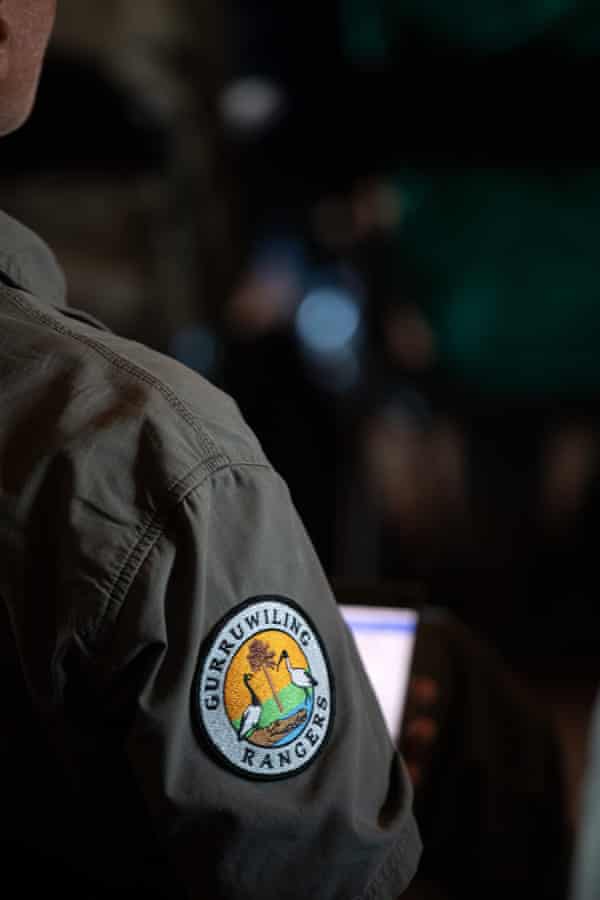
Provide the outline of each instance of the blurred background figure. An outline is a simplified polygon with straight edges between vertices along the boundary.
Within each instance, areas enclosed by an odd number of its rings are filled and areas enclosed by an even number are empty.
[[[573,832],[569,822],[564,766],[558,737],[550,718],[504,663],[498,651],[445,610],[427,609],[422,617],[414,654],[411,683],[400,742],[415,788],[415,811],[425,840],[418,884],[434,885],[444,897],[481,896],[501,900],[511,894],[547,900],[561,900],[568,895]]]

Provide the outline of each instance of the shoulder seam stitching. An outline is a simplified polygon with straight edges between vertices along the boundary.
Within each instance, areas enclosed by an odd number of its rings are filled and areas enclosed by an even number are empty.
[[[157,390],[166,400],[169,404],[198,435],[206,452],[212,455],[220,455],[229,461],[227,454],[220,450],[205,430],[201,427],[191,411],[178,395],[167,384],[153,376],[141,366],[130,362],[124,357],[106,347],[100,342],[88,337],[80,335],[68,328],[56,322],[50,317],[28,305],[16,292],[8,286],[4,286],[9,299],[27,316],[48,326],[56,332],[83,344],[96,352],[116,368],[133,376]]]
[[[130,549],[117,574],[102,607],[93,624],[79,631],[81,638],[95,640],[103,629],[110,609],[114,608],[121,609],[133,584],[141,566],[163,534],[166,520],[189,495],[203,486],[209,477],[224,469],[245,468],[253,468],[273,471],[271,466],[265,463],[244,462],[233,463],[222,455],[204,460],[196,465],[185,475],[170,486],[160,509],[155,512],[144,525],[142,534]],[[195,476],[200,469],[204,469],[203,477],[196,481]]]

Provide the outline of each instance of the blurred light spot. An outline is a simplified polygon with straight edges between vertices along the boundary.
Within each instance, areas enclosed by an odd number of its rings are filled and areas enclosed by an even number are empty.
[[[268,237],[261,240],[253,250],[251,266],[258,270],[264,269],[271,270],[275,268],[293,272],[297,280],[304,279],[306,272],[306,251],[302,241],[296,238]]]
[[[405,209],[405,201],[400,190],[391,182],[370,179],[357,185],[352,196],[352,215],[356,239],[364,238],[377,231],[392,231],[401,225]]]
[[[275,118],[280,114],[284,106],[284,93],[275,83],[257,76],[250,76],[235,80],[223,89],[220,100],[221,113],[224,120],[230,127],[246,132],[256,131],[270,125]]]
[[[361,322],[361,311],[356,298],[343,288],[326,286],[313,289],[305,297],[299,307],[296,316],[296,330],[307,350],[320,354],[334,354],[349,346],[357,336]]]
[[[304,255],[302,246],[295,241],[278,239],[267,239],[256,248],[247,268],[242,272],[229,300],[226,316],[229,326],[239,334],[248,337],[264,334],[290,322],[302,297],[304,276]]]
[[[346,349],[334,357],[331,361],[329,366],[324,368],[323,373],[327,377],[325,386],[329,386],[330,389],[337,393],[346,393],[359,384],[361,374],[361,370],[358,355],[355,351]]]
[[[393,361],[409,370],[416,371],[423,371],[432,366],[435,361],[436,351],[434,334],[426,319],[417,308],[409,305],[405,305],[399,308],[391,310],[385,318],[385,340]]]
[[[214,334],[205,327],[197,325],[183,328],[174,334],[170,341],[169,348],[169,353],[173,358],[194,370],[208,377],[213,374],[217,365],[219,356],[219,349],[217,340]]]

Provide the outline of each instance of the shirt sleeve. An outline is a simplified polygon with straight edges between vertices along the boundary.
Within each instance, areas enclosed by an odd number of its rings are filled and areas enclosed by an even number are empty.
[[[422,847],[412,811],[412,793],[403,763],[393,744],[351,636],[340,615],[326,579],[281,478],[265,465],[225,466],[195,487],[179,504],[140,561],[138,572],[108,632],[98,666],[105,704],[116,703],[129,679],[134,696],[123,739],[129,764],[160,843],[190,897],[305,900],[308,896],[325,900],[394,900],[408,887],[417,867]]]

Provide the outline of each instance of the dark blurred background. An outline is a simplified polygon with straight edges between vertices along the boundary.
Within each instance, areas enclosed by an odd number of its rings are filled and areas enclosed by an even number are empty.
[[[307,0],[302,4],[224,0],[219,4],[187,0],[63,0],[35,114],[25,128],[1,143],[2,207],[40,232],[55,250],[70,284],[70,301],[115,329],[183,360],[233,395],[289,488],[329,576],[379,582],[424,579],[432,600],[481,632],[514,668],[537,677],[536,686],[558,711],[574,780],[600,662],[596,542],[600,512],[599,443],[600,337],[600,145],[594,119],[600,64],[600,11],[592,0],[473,0],[457,5],[438,0]],[[581,683],[577,700],[565,689]]]

